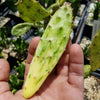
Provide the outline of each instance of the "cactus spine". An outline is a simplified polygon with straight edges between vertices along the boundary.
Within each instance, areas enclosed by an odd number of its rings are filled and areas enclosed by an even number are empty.
[[[100,66],[100,29],[94,38],[90,46],[90,64],[92,68],[92,71],[96,71]]]
[[[37,91],[38,91],[41,86],[47,77],[51,72],[54,68],[64,51],[69,40],[70,32],[71,34],[72,21],[73,17],[72,16],[72,9],[69,4],[70,3],[67,3],[65,4],[57,10],[51,19],[45,30],[45,31],[39,43],[34,56],[32,62],[31,61],[29,72],[25,83],[24,88],[23,94],[25,98],[29,98],[30,97]]]

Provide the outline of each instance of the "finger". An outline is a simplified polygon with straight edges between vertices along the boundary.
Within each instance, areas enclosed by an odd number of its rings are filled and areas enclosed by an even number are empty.
[[[72,44],[71,39],[70,39],[67,46],[66,47],[65,51],[64,52],[57,65],[57,74],[63,76],[68,76],[68,67],[69,55],[69,51]]]
[[[6,60],[2,59],[0,59],[0,94],[4,93],[5,92],[10,91],[9,85],[7,81],[9,80],[10,70],[9,64]]]
[[[8,83],[10,72],[10,68],[9,64],[6,60],[2,59],[0,59],[0,100],[19,100],[19,97],[18,99],[11,93],[10,88]],[[23,100],[22,98],[21,100]]]
[[[82,91],[83,87],[83,68],[84,62],[83,57],[84,59],[83,54],[81,47],[77,44],[73,44],[71,47],[69,57],[69,79],[68,80],[70,84],[81,89]]]
[[[9,80],[10,70],[9,64],[6,60],[2,59],[0,59],[0,83],[2,81],[6,81],[7,82]]]
[[[31,62],[36,49],[40,39],[40,37],[34,37],[31,41],[29,47],[29,49],[28,53],[27,62],[26,63],[30,64]]]
[[[24,78],[26,79],[28,73],[29,67],[30,64],[33,58],[33,56],[34,54],[40,39],[40,37],[34,37],[31,41],[29,47],[29,49],[26,63],[25,73]]]

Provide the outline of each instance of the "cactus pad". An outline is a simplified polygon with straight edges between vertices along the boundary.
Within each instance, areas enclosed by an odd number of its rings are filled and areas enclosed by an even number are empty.
[[[32,23],[43,20],[44,18],[50,15],[50,13],[46,11],[46,9],[42,7],[38,1],[34,0],[18,0],[18,7],[17,5],[20,16],[24,21]]]
[[[86,78],[90,75],[92,71],[91,70],[91,65],[84,65],[84,78]]]
[[[34,25],[31,23],[22,23],[18,24],[12,28],[12,32],[11,30],[12,35],[16,36],[20,36],[24,34],[28,31],[29,31],[29,29]]]
[[[100,69],[100,29],[99,31],[94,38],[90,46],[90,64],[92,68],[92,71],[96,71],[99,67]]]
[[[28,98],[32,96],[37,91],[38,91],[41,86],[46,79],[47,77],[51,72],[54,68],[58,62],[66,47],[67,43],[68,43],[71,31],[72,23],[72,18],[73,20],[72,13],[72,8],[71,8],[69,3],[66,3],[55,12],[46,28],[44,33],[40,40],[40,41],[37,48],[34,56],[32,61],[30,65],[30,67],[27,78],[25,83],[24,88],[23,94],[25,98]]]

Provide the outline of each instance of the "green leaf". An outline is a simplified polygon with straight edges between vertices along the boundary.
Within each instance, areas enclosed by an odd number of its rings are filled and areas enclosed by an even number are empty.
[[[30,28],[34,25],[31,23],[22,23],[18,24],[12,28],[12,32],[11,30],[12,35],[16,36],[20,36],[24,34],[28,31],[30,30]]]

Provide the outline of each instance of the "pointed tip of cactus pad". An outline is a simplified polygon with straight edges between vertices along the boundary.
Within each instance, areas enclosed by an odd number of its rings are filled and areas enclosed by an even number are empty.
[[[50,20],[39,43],[34,56],[32,61],[30,65],[30,67],[26,81],[24,86],[24,90],[23,94],[25,98],[28,98],[35,94],[39,89],[46,79],[51,72],[54,68],[58,62],[60,58],[65,50],[67,44],[69,40],[70,35],[72,26],[72,10],[69,4],[64,5],[58,9]],[[68,15],[68,16],[65,15],[69,14]],[[66,7],[67,9],[64,8]]]

